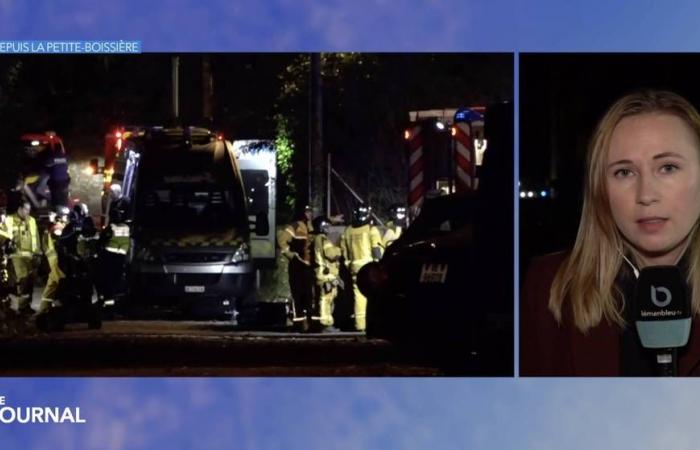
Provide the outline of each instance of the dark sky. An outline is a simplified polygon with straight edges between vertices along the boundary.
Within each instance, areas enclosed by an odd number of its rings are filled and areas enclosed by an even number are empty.
[[[128,123],[162,123],[170,115],[171,95],[171,54],[149,54],[127,56],[45,55],[37,56],[0,55],[0,86],[4,94],[0,109],[11,109],[13,118],[21,128],[59,128],[65,132],[102,132],[107,122],[122,120]],[[407,117],[408,110],[463,106],[512,99],[512,56],[508,54],[494,55],[444,54],[369,54],[373,66],[348,78],[346,87],[334,80],[332,75],[326,77],[324,110],[329,114],[329,120],[362,112],[362,116],[372,116],[369,99],[381,95],[385,96],[398,116]],[[299,54],[242,53],[209,55],[214,79],[215,115],[218,121],[248,135],[269,135],[274,133],[274,124],[270,123],[277,103],[280,110],[290,105],[278,102],[281,84],[280,77],[287,65],[298,58]],[[201,68],[202,54],[182,54],[180,58],[180,109],[186,121],[196,122],[201,120]],[[356,110],[351,110],[352,105],[335,91],[363,84],[367,85],[355,93],[360,96]],[[306,87],[302,85],[301,103],[306,103]],[[306,84],[305,73],[299,78],[302,84]],[[348,120],[360,121],[365,117],[356,117]],[[368,79],[350,80],[354,76]]]
[[[520,66],[521,180],[542,183],[549,179],[553,157],[559,178],[576,185],[581,179],[580,169],[590,135],[598,120],[616,99],[629,92],[644,88],[668,89],[679,93],[696,105],[700,105],[700,86],[696,80],[700,69],[700,55],[686,54],[522,54]]]
[[[524,189],[556,188],[559,196],[556,200],[520,201],[521,270],[527,267],[527,262],[531,256],[572,247],[580,216],[586,151],[590,137],[598,121],[613,102],[631,91],[647,88],[672,90],[685,97],[696,106],[700,106],[700,85],[697,81],[697,75],[700,71],[700,54],[522,54],[520,62],[520,180]]]

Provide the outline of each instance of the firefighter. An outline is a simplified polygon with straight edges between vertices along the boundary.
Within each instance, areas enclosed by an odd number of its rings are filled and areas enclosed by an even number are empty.
[[[314,253],[316,288],[316,297],[319,314],[318,318],[324,332],[333,332],[338,331],[333,325],[333,305],[338,292],[338,288],[344,288],[339,272],[341,249],[333,244],[328,237],[331,220],[323,216],[319,216],[312,221],[313,228],[316,232],[313,245]]]
[[[312,258],[311,247],[311,233],[313,232],[312,217],[313,212],[310,206],[306,206],[297,215],[298,220],[286,226],[278,235],[278,241],[282,254],[289,262],[288,274],[291,293],[293,298],[294,318],[295,325],[305,331],[310,326],[309,317],[311,313],[313,302],[314,271],[311,262]]]
[[[2,301],[6,298],[7,290],[6,290],[9,282],[8,271],[8,261],[9,249],[11,242],[12,236],[7,232],[5,224],[6,222],[6,208],[3,204],[0,208],[0,301]]]
[[[51,145],[42,156],[43,172],[47,179],[47,183],[51,199],[51,204],[55,207],[68,205],[68,190],[71,178],[69,177],[67,156],[64,148],[59,142],[54,140]]]
[[[130,203],[128,198],[123,195],[122,188],[119,184],[113,184],[110,186],[109,197],[109,202],[107,209],[105,228],[109,226],[109,225],[115,217],[120,217],[123,224],[128,219],[128,215]],[[113,210],[115,215],[112,216]]]
[[[78,277],[86,277],[85,281],[93,285],[94,279],[95,264],[89,263],[96,253],[95,248],[98,244],[99,235],[92,219],[88,214],[89,212],[87,205],[80,203],[76,203],[70,213],[68,222],[62,232],[60,240],[59,263],[61,269],[71,281],[68,285],[72,286],[66,292],[71,292],[73,281]],[[98,296],[93,296],[95,302]]]
[[[79,234],[89,233],[96,231],[96,229],[93,221],[89,214],[89,209],[86,203],[76,202],[69,216],[69,224],[71,224]]]
[[[10,256],[10,282],[15,292],[9,295],[17,302],[17,310],[22,314],[32,314],[31,302],[35,272],[41,257],[40,240],[36,220],[30,215],[31,207],[29,201],[23,200],[15,213],[6,218],[3,229],[5,233],[11,237],[12,246]]]
[[[123,196],[121,186],[115,184],[110,187],[110,203],[108,207],[107,225],[100,235],[101,248],[98,260],[98,277],[97,282],[99,294],[103,304],[114,305],[116,295],[125,292],[125,282],[126,260],[130,244],[130,227],[128,223],[129,211],[129,203],[127,198]]]
[[[4,334],[10,332],[14,334],[22,331],[22,328],[16,328],[22,325],[23,321],[15,321],[16,313],[12,310],[10,298],[11,292],[9,284],[9,276],[8,272],[9,254],[12,242],[12,236],[6,231],[5,224],[7,216],[6,213],[6,200],[0,190],[0,333]]]
[[[400,237],[401,234],[406,225],[406,209],[403,205],[395,204],[390,207],[390,220],[387,224],[387,228],[382,238],[383,248],[385,249]]]
[[[97,229],[92,218],[89,214],[89,209],[86,203],[80,203],[75,204],[71,213],[69,222],[66,230],[71,236],[68,246],[68,250],[70,254],[83,258],[89,257],[92,253],[99,237]]]
[[[49,267],[49,273],[46,285],[42,294],[41,302],[38,311],[40,313],[46,312],[55,304],[59,286],[60,280],[66,276],[59,266],[59,259],[56,247],[56,243],[60,239],[67,224],[70,211],[66,206],[58,206],[49,216],[50,224],[44,235],[44,242],[45,254],[47,258]]]
[[[354,313],[355,327],[357,331],[366,331],[366,317],[367,299],[360,291],[357,284],[357,275],[362,267],[369,262],[378,261],[382,255],[382,240],[379,230],[370,223],[371,215],[371,207],[362,205],[355,208],[351,226],[347,227],[341,238],[341,249],[343,257],[352,277],[354,300]]]

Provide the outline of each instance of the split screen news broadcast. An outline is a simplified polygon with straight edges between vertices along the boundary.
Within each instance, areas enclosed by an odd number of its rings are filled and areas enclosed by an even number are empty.
[[[3,162],[0,168],[2,267],[0,321],[0,375],[161,376],[263,375],[278,376],[513,376],[514,372],[514,87],[513,53],[152,53],[131,55],[39,55],[5,54],[0,56],[0,139]]]
[[[700,346],[693,318],[700,308],[697,230],[700,213],[700,93],[693,76],[700,67],[700,58],[695,54],[437,53],[157,53],[132,55],[2,55],[2,196],[2,323],[3,375],[514,376],[578,376],[690,376],[700,374]]]

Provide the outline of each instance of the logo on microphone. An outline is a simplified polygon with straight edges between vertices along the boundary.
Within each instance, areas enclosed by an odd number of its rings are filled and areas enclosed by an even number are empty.
[[[651,284],[651,299],[653,304],[659,308],[663,308],[667,306],[671,303],[672,299],[672,295],[669,289],[662,287],[656,287]],[[663,295],[662,299],[657,299],[657,292]]]

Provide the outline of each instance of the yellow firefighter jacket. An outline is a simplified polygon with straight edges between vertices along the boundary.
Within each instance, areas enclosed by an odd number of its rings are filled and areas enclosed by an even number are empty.
[[[400,237],[402,233],[402,227],[396,225],[392,222],[387,222],[387,228],[384,234],[382,239],[383,241],[383,245],[384,249],[385,249]]]
[[[31,216],[23,220],[15,213],[7,217],[5,222],[3,228],[7,235],[11,236],[16,246],[15,256],[31,257],[41,252],[38,229],[35,219]]]
[[[381,254],[382,242],[381,236],[379,230],[374,226],[368,224],[358,227],[347,227],[344,232],[341,238],[341,248],[342,254],[345,259],[345,264],[349,266],[350,271],[353,275],[358,273],[361,268],[368,263],[377,260]],[[376,254],[379,249],[379,255]]]
[[[278,236],[278,244],[284,256],[291,260],[298,256],[301,260],[307,264],[311,264],[312,258],[311,248],[312,244],[312,240],[310,235],[313,231],[312,225],[304,221],[300,220],[286,226]]]
[[[339,265],[341,254],[341,249],[333,244],[327,236],[323,234],[318,234],[314,240],[314,254],[316,278],[317,283],[331,282],[337,278],[339,274]]]

